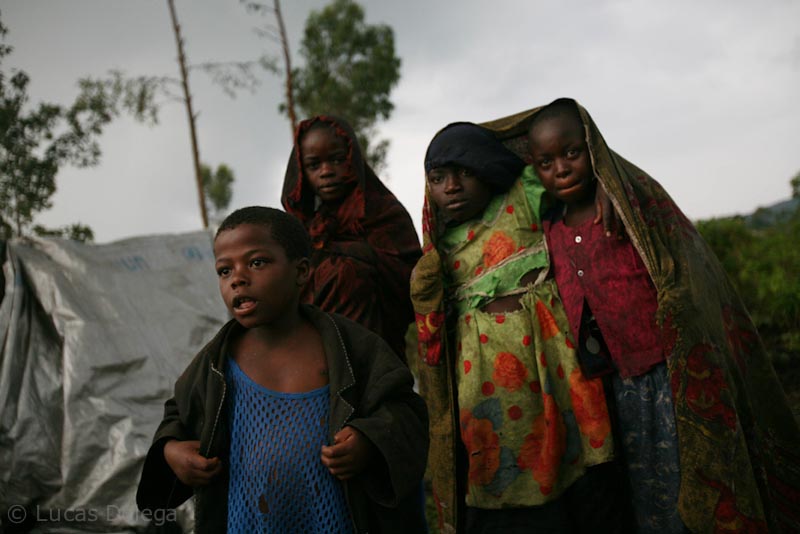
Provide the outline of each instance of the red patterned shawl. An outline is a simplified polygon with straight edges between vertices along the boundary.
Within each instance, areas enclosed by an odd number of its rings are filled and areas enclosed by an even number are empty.
[[[340,313],[378,333],[405,359],[404,336],[413,316],[409,295],[409,281],[411,270],[421,254],[417,235],[410,217],[404,207],[379,179],[366,163],[353,130],[345,120],[330,116],[318,116],[301,122],[296,132],[294,146],[287,166],[281,202],[285,210],[302,221],[311,236],[314,251],[312,262],[315,272],[303,295],[304,301],[318,305],[325,311]],[[315,206],[315,193],[302,174],[300,139],[316,121],[330,124],[338,135],[346,139],[352,178],[357,185],[337,207]]]

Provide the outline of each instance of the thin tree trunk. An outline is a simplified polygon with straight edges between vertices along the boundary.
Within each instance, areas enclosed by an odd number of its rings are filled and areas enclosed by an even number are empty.
[[[274,0],[274,9],[280,33],[285,65],[286,75],[286,83],[285,87],[286,93],[287,109],[290,121],[293,137],[297,126],[297,121],[293,96],[292,81],[292,73],[289,46],[285,27],[280,8],[279,0]]]
[[[19,195],[16,191],[13,195],[14,197],[13,203],[14,209],[14,214],[16,230],[16,236],[21,238],[22,234],[22,217],[20,209]]]
[[[188,75],[182,39],[174,5],[174,0],[167,0],[169,8],[178,51],[178,58],[187,113],[189,122],[193,160],[195,172],[203,228],[208,228],[208,221],[203,184],[202,179],[198,145],[195,124],[196,116],[193,111],[191,95],[189,90],[188,79]]]

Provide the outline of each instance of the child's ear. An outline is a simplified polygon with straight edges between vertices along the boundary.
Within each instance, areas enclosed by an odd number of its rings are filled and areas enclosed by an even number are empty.
[[[302,258],[296,262],[297,276],[297,285],[300,287],[304,286],[310,278],[312,271],[312,269],[309,258]]]

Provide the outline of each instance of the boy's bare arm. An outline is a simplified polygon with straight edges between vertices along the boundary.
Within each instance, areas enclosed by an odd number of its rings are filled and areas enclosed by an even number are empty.
[[[365,470],[373,460],[377,452],[374,445],[358,430],[347,425],[334,436],[334,444],[330,446],[323,446],[321,453],[321,462],[328,468],[330,473],[341,480],[349,479]]]
[[[165,460],[180,481],[189,487],[205,486],[222,471],[222,464],[218,457],[207,458],[199,454],[199,440],[186,441],[172,440],[165,444],[163,451]]]

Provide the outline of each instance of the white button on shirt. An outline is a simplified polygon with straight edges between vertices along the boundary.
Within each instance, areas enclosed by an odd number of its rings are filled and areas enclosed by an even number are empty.
[[[575,236],[575,243],[581,243],[582,239],[583,238],[579,235],[577,236]]]
[[[578,270],[577,273],[578,276],[581,277],[584,275],[584,271],[582,270]]]

